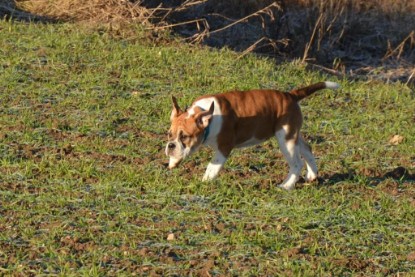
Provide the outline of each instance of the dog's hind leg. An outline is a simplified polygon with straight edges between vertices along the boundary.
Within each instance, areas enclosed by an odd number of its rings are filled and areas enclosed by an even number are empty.
[[[278,186],[284,189],[289,190],[294,189],[295,185],[299,178],[304,164],[301,158],[300,153],[300,146],[297,141],[295,137],[287,138],[287,131],[283,128],[276,132],[276,135],[281,151],[285,157],[289,165],[289,173],[283,183]]]
[[[312,153],[310,145],[306,142],[302,136],[300,135],[298,139],[298,141],[300,149],[300,153],[303,158],[305,161],[307,168],[306,182],[310,182],[316,180],[318,171],[317,166],[315,159],[315,158]]]

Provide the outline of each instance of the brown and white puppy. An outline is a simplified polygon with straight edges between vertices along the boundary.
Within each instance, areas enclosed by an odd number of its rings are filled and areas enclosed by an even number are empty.
[[[181,110],[175,97],[172,97],[173,103],[173,109],[171,115],[171,125],[168,136],[168,143],[166,147],[166,155],[170,157],[169,162],[169,168],[174,168],[185,158],[195,152],[203,145],[211,146],[215,152],[214,157],[208,165],[203,180],[210,180],[216,177],[230,154],[234,147],[246,147],[260,143],[274,136],[277,138],[281,150],[289,165],[289,174],[280,186],[288,190],[293,189],[300,176],[304,163],[303,158],[307,167],[306,181],[314,181],[317,177],[317,166],[310,147],[304,140],[300,132],[303,118],[298,102],[316,91],[326,88],[336,89],[340,86],[336,83],[327,81],[318,83],[286,93],[274,90],[233,91],[220,94],[205,96],[198,98],[189,109]]]

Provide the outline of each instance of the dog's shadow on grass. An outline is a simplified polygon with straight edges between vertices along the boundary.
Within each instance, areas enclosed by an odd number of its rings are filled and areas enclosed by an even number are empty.
[[[407,183],[415,183],[415,173],[411,174],[409,170],[405,167],[399,166],[383,174],[358,173],[354,170],[350,170],[346,173],[335,173],[331,175],[329,174],[325,174],[318,178],[318,186],[336,185],[340,183],[347,182],[354,182],[364,183],[370,186],[377,186],[382,182],[386,180],[393,180],[398,182]]]

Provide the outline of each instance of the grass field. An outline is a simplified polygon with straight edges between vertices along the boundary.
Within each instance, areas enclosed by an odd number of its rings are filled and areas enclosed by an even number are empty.
[[[186,46],[178,43],[154,44],[144,39],[131,41],[112,39],[103,32],[93,31],[75,24],[29,24],[2,20],[0,27],[0,275],[123,276],[139,275],[250,276],[260,275],[303,276],[379,276],[390,275],[409,276],[415,272],[415,93],[403,85],[341,80],[308,71],[299,62],[275,66],[273,61],[249,55],[241,58],[235,52]],[[287,192],[276,187],[288,170],[274,140],[257,147],[235,151],[216,181],[207,184],[200,181],[211,154],[209,150],[202,150],[176,170],[167,171],[164,149],[171,107],[170,96],[175,95],[184,107],[199,95],[233,89],[266,88],[288,89],[324,80],[338,81],[343,87],[338,91],[321,91],[302,103],[305,122],[303,130],[317,157],[320,174],[319,182],[309,185],[300,183],[294,191]]]

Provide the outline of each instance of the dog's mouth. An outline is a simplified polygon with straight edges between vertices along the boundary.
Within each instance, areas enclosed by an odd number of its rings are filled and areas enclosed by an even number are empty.
[[[172,169],[176,167],[180,164],[183,159],[181,158],[177,158],[170,156],[168,167],[170,169]]]
[[[185,156],[182,149],[178,149],[179,147],[182,148],[175,142],[169,142],[166,147],[166,154],[169,158],[168,168],[171,169],[172,169],[178,166],[184,158]]]
[[[172,169],[176,167],[185,159],[192,154],[198,149],[200,145],[189,147],[184,146],[186,145],[177,145],[176,143],[175,147],[169,147],[169,143],[166,148],[166,154],[169,158],[169,163],[167,168]]]

